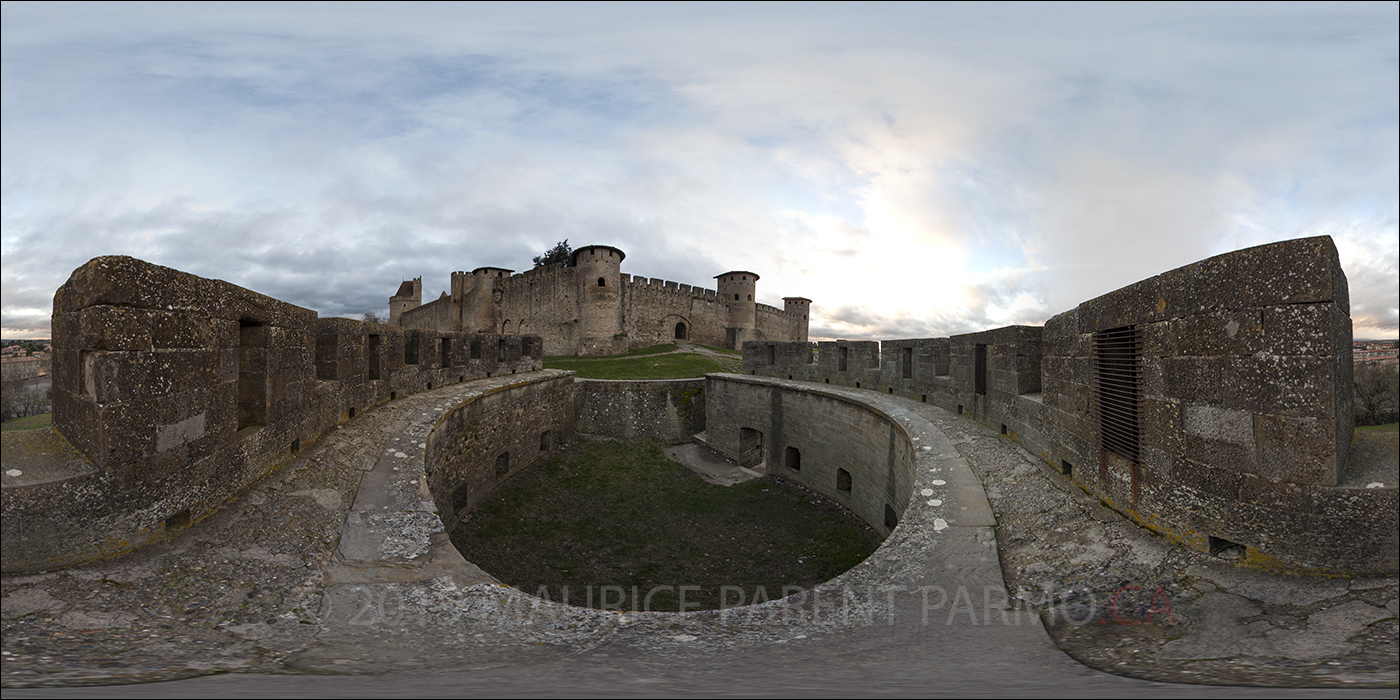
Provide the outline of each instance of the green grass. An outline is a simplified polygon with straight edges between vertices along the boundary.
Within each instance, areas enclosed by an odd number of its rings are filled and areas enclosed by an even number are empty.
[[[453,541],[465,557],[501,580],[535,595],[543,585],[553,601],[562,600],[562,587],[567,586],[572,604],[587,605],[589,587],[593,590],[592,607],[603,607],[602,586],[613,586],[608,604],[627,596],[621,607],[633,610],[632,588],[642,600],[652,590],[649,611],[678,611],[680,585],[701,587],[686,592],[686,603],[699,602],[704,610],[739,604],[738,593],[731,588],[723,602],[721,586],[738,586],[748,604],[762,587],[767,599],[781,598],[785,586],[807,588],[826,581],[863,561],[880,544],[878,533],[823,498],[765,477],[729,487],[711,485],[687,468],[666,458],[656,441],[634,440],[573,445],[566,453],[516,475],[470,513],[453,532]]]
[[[0,424],[0,431],[23,430],[28,430],[51,427],[52,421],[52,414],[47,413],[28,417],[10,420]]]
[[[714,372],[732,371],[721,362],[698,354],[682,353],[639,357],[593,358],[545,358],[544,368],[576,371],[580,377],[599,379],[657,379],[698,377]]]
[[[712,351],[742,357],[742,351],[738,350],[708,346],[702,346]]]
[[[1359,426],[1355,428],[1355,431],[1360,432],[1395,432],[1400,431],[1400,423],[1391,423],[1372,426]]]

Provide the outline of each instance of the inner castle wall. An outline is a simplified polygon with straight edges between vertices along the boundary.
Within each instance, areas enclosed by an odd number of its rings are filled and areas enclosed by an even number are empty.
[[[574,251],[570,265],[554,264],[515,274],[503,268],[479,268],[470,272],[453,272],[450,290],[435,300],[422,303],[421,278],[405,283],[390,301],[390,324],[411,328],[541,336],[547,355],[606,355],[678,340],[739,350],[745,340],[806,341],[811,300],[787,296],[784,309],[754,302],[757,274],[736,270],[717,276],[717,289],[706,289],[676,282],[621,273],[624,252],[612,246],[592,245]]]

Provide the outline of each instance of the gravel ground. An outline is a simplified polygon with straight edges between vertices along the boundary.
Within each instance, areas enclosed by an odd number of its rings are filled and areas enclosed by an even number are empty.
[[[1236,568],[1230,561],[1175,546],[1104,507],[1041,462],[986,429],[928,405],[910,402],[910,408],[942,430],[980,477],[997,519],[996,537],[1006,584],[1021,606],[1038,610],[1057,645],[1082,663],[1116,674],[1173,682],[1320,687],[1387,687],[1397,682],[1397,578],[1295,579]],[[395,432],[457,389],[448,388],[403,399],[367,412],[338,429],[225,509],[174,539],[104,563],[57,572],[0,578],[3,600],[0,683],[7,687],[135,683],[232,671],[265,673],[336,672],[336,667],[297,662],[326,642],[318,627],[336,548],[363,472],[373,468]],[[845,576],[859,581],[864,565]],[[409,586],[428,590],[435,584],[423,582]]]
[[[1169,682],[1305,687],[1385,687],[1397,683],[1397,577],[1353,579],[1293,578],[1238,568],[1231,561],[1173,544],[1106,507],[1044,463],[983,427],[940,410],[925,413],[947,436],[978,473],[998,521],[997,536],[1006,586],[1026,605],[1037,608],[1058,646],[1082,663],[1115,674]]]

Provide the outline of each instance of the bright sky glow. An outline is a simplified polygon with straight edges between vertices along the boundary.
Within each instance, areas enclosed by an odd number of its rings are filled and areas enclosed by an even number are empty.
[[[1102,293],[1221,252],[1322,233],[1336,240],[1349,281],[1356,338],[1396,338],[1400,316],[1400,6],[1394,3],[1016,4],[276,4],[4,3],[0,41],[0,221],[3,225],[3,336],[47,337],[52,294],[74,268],[97,255],[124,254],[235,284],[331,315],[387,314],[387,300],[402,280],[422,275],[429,298],[447,287],[450,271],[489,265],[521,270],[555,242],[614,244],[628,253],[623,272],[712,287],[714,275],[736,268],[759,273],[759,301],[782,307],[781,296],[811,297],[813,338],[931,337],[1044,320]]]

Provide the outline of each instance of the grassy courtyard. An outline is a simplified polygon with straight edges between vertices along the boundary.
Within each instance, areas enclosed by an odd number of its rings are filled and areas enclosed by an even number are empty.
[[[515,476],[468,514],[451,536],[464,556],[503,581],[535,595],[544,586],[551,600],[560,601],[567,585],[570,603],[600,608],[677,611],[681,586],[696,586],[684,592],[689,610],[753,603],[756,597],[781,598],[785,587],[808,587],[828,580],[861,562],[881,541],[875,530],[819,496],[766,477],[728,487],[712,485],[687,468],[668,459],[654,440],[575,443],[558,455]]]
[[[638,349],[623,355],[581,358],[577,357],[545,357],[543,364],[546,369],[557,369],[577,371],[579,377],[597,379],[664,379],[698,377],[714,372],[738,372],[741,362],[741,355],[735,351],[711,349],[724,357],[718,358],[711,354],[698,352],[674,352],[678,346],[671,344]]]

